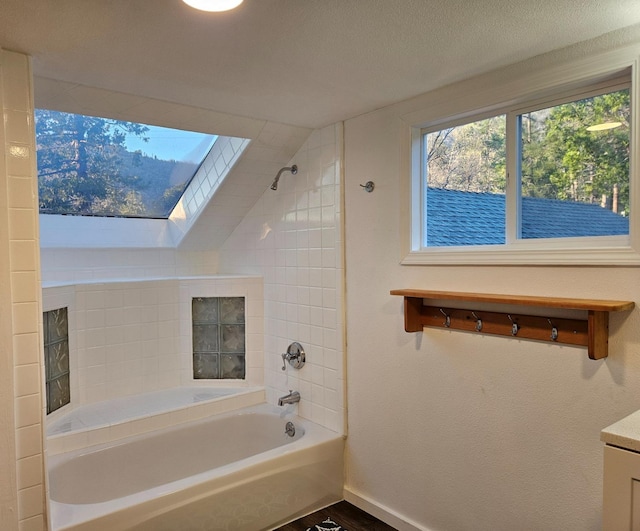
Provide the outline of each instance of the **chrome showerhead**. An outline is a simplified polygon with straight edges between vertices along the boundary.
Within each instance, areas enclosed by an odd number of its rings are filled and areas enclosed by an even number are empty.
[[[284,167],[280,169],[274,181],[271,186],[271,190],[277,190],[278,184],[280,178],[282,173],[286,171],[290,171],[293,175],[297,174],[298,170],[297,164],[296,166],[295,164],[290,167]]]

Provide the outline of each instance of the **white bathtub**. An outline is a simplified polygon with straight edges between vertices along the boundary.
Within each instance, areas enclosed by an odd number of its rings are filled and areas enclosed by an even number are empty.
[[[81,531],[177,531],[257,530],[270,529],[297,517],[342,499],[342,464],[343,440],[340,435],[288,413],[289,409],[264,404],[91,448],[54,455],[48,461],[52,531],[68,530]],[[296,434],[293,438],[284,432],[287,420],[295,424]]]

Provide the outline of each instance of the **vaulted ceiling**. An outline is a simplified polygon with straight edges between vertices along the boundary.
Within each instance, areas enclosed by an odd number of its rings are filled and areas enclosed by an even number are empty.
[[[213,14],[196,11],[177,0],[0,0],[0,47],[32,55],[37,91],[51,86],[50,79],[181,104],[238,116],[313,128],[346,119],[434,89],[440,86],[640,22],[640,2],[630,0],[247,0],[233,12]]]

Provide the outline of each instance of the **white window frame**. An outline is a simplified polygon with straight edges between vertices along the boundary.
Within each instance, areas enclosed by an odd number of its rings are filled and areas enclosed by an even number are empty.
[[[640,177],[637,157],[640,152],[637,127],[631,127],[630,148],[630,225],[628,236],[608,236],[565,238],[517,239],[517,204],[519,200],[519,180],[510,176],[517,176],[518,150],[516,131],[518,114],[585,98],[608,89],[630,88],[631,113],[630,123],[638,125],[639,51],[636,47],[608,53],[569,65],[559,65],[544,72],[525,74],[498,87],[485,86],[478,93],[466,94],[461,91],[435,110],[429,109],[412,113],[403,117],[408,129],[404,149],[409,165],[404,171],[411,177],[405,194],[407,219],[404,225],[405,235],[401,263],[405,265],[440,264],[483,265],[504,264],[509,265],[640,265]],[[423,170],[424,165],[422,144],[424,133],[500,115],[507,114],[507,138],[506,243],[502,245],[490,245],[443,247],[423,247],[425,222]]]

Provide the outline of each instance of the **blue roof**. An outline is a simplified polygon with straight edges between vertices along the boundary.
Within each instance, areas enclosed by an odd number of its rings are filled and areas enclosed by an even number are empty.
[[[473,245],[497,245],[505,243],[505,195],[499,194],[469,192],[429,187],[427,191],[427,211],[441,213],[441,215],[429,215],[427,225],[427,243],[429,247]],[[522,238],[531,239],[553,237],[569,237],[615,235],[629,235],[629,219],[595,204],[539,198],[523,197],[522,202]]]

